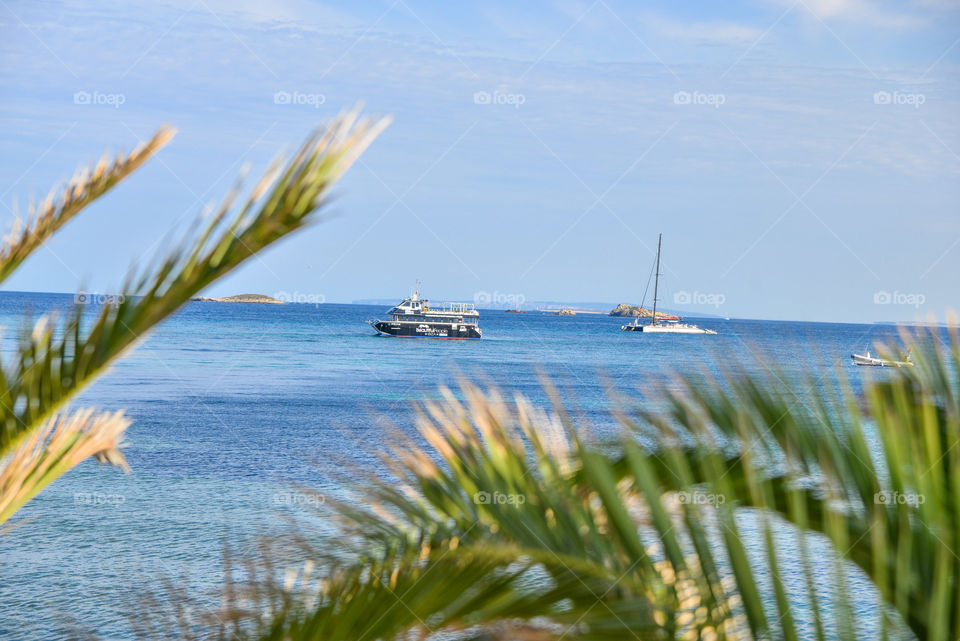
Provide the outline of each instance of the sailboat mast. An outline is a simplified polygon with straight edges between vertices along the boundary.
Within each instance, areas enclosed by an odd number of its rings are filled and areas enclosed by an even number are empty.
[[[662,238],[662,232],[658,238],[658,247],[655,274],[655,287],[653,303],[653,313],[652,324],[656,325],[656,309],[658,297],[658,284],[660,272],[660,258]]]

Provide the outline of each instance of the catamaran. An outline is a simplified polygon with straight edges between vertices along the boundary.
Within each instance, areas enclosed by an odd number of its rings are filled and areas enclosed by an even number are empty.
[[[904,361],[896,361],[872,356],[868,348],[863,354],[852,353],[852,358],[855,365],[862,366],[889,367],[909,367],[914,365],[908,352]]]
[[[637,331],[647,333],[703,334],[716,335],[716,331],[699,327],[693,324],[684,323],[679,320],[657,320],[658,287],[660,272],[660,261],[662,241],[662,232],[658,239],[658,246],[655,271],[655,286],[653,302],[653,312],[651,322],[647,324],[640,324],[638,316],[632,323],[625,324],[620,329],[624,331]]]

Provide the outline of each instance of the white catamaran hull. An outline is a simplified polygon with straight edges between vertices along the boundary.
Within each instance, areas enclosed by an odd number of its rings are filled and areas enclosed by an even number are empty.
[[[860,366],[887,367],[910,367],[914,364],[910,361],[894,361],[870,356],[869,351],[866,355],[854,354],[852,356],[854,364]]]
[[[662,233],[658,238],[658,244],[654,274],[655,274],[652,322],[641,326],[638,319],[621,327],[621,331],[637,331],[647,333],[717,335],[717,331],[701,328],[692,324],[673,321],[665,322],[657,318],[657,309],[660,269],[660,262],[662,243]],[[674,317],[677,321],[679,318]]]
[[[702,334],[717,335],[716,331],[688,325],[650,325],[642,325],[639,331],[647,333],[663,333],[686,334]]]

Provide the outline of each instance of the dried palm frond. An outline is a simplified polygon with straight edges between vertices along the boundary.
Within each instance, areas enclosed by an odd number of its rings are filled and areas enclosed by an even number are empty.
[[[147,142],[140,145],[127,155],[120,154],[111,160],[108,155],[104,155],[96,165],[79,170],[63,188],[52,190],[39,205],[30,204],[25,222],[16,216],[9,232],[0,241],[0,284],[13,273],[28,256],[83,209],[141,166],[174,137],[176,130],[169,127],[161,127]]]
[[[88,408],[54,418],[41,428],[32,432],[22,445],[0,461],[0,527],[4,524],[18,509],[58,477],[88,458],[92,457],[101,462],[119,467],[125,471],[130,470],[120,450],[122,433],[131,423],[122,411],[110,413],[98,413]]]

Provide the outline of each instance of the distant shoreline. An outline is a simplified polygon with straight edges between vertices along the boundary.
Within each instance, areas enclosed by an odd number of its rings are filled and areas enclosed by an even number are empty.
[[[686,319],[704,319],[718,321],[729,320],[751,322],[834,324],[857,326],[933,327],[948,328],[956,326],[945,320],[936,320],[932,322],[906,319],[902,320],[887,319],[881,320],[842,320],[752,317],[731,316],[727,317],[698,310],[682,310],[682,317]],[[0,289],[0,295],[6,296],[29,295],[59,297],[72,300],[77,296],[77,292],[61,291],[43,291],[16,289]],[[390,299],[391,302],[378,302],[382,299],[354,299],[344,302],[329,300],[322,304],[327,305],[390,307],[396,303],[396,299]],[[220,301],[223,299],[203,297],[194,297],[192,301]],[[502,312],[508,311],[501,308],[483,307],[479,311]],[[664,314],[679,315],[675,308],[668,307],[664,309]],[[613,303],[598,303],[608,309]],[[537,313],[537,309],[526,309],[522,311]],[[578,303],[577,308],[581,305],[592,305],[596,303]],[[130,299],[138,299],[139,295],[130,295]],[[537,301],[528,301],[527,304],[538,304]],[[605,315],[607,312],[591,309]],[[658,318],[661,313],[658,307]]]
[[[198,302],[237,303],[272,304],[284,305],[286,302],[269,296],[258,294],[242,294],[238,295],[218,298],[204,297],[195,297],[190,300]]]

